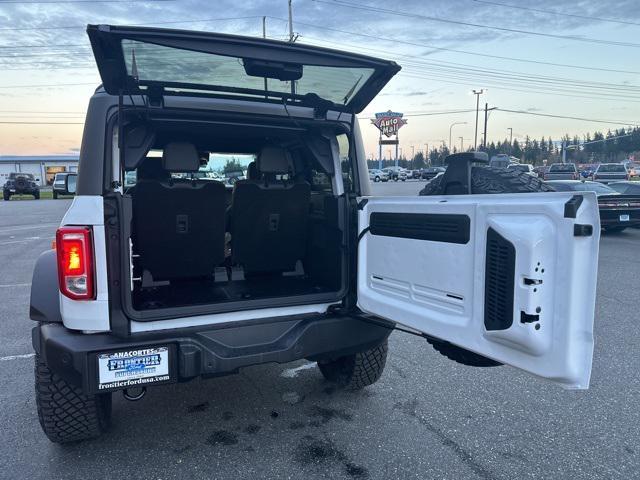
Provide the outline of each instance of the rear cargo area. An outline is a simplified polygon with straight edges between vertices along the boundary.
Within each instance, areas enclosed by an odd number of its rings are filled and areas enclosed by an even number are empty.
[[[271,306],[312,303],[337,299],[345,284],[345,202],[336,190],[336,171],[334,154],[349,143],[337,135],[312,135],[307,131],[255,135],[250,128],[243,131],[230,129],[222,141],[208,136],[206,126],[196,126],[187,131],[154,126],[157,140],[134,169],[126,171],[124,194],[131,197],[132,213],[130,232],[131,308],[151,319],[153,311],[211,305],[217,311],[227,306],[231,309],[250,308],[253,302]]]

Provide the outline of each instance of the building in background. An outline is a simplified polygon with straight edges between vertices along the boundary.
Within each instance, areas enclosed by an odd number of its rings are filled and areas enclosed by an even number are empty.
[[[0,186],[4,184],[10,173],[15,172],[29,173],[34,175],[39,186],[50,186],[53,182],[54,177],[56,173],[67,172],[77,172],[79,157],[77,156],[49,155],[51,156],[0,156]]]

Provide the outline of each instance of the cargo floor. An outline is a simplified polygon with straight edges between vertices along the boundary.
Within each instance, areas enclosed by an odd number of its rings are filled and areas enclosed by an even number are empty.
[[[133,293],[133,305],[136,310],[147,310],[238,301],[310,294],[325,293],[331,290],[318,284],[318,282],[303,276],[272,276],[252,279],[225,281],[216,281],[210,279],[185,280],[171,284],[144,288],[136,287]]]

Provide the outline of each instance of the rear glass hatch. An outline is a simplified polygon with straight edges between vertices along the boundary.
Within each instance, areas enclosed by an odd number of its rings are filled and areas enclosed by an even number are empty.
[[[105,90],[112,95],[143,94],[155,88],[166,94],[177,94],[187,92],[205,92],[213,95],[243,97],[256,101],[280,102],[284,99],[303,103],[320,100],[329,109],[360,113],[400,69],[396,63],[367,56],[296,43],[226,34],[125,26],[89,25],[87,31]]]

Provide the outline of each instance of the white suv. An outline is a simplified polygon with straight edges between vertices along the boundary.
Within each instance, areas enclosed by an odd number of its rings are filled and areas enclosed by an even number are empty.
[[[470,166],[470,161],[488,161],[481,153],[450,156],[448,172],[430,186],[429,196],[371,197],[366,158],[357,116],[400,68],[394,62],[300,44],[222,34],[90,25],[87,30],[103,83],[90,100],[80,155],[77,194],[57,230],[55,250],[43,253],[36,263],[31,290],[30,317],[37,322],[34,331],[36,403],[43,432],[55,443],[96,437],[109,427],[112,392],[123,391],[128,400],[141,397],[147,387],[233,373],[249,365],[305,359],[316,361],[325,378],[347,388],[361,388],[378,381],[386,363],[387,339],[397,323],[404,324],[454,361],[477,366],[509,364],[568,388],[587,388],[590,376],[599,227],[597,204],[593,192],[519,194],[539,191],[542,184],[497,173],[487,182],[490,169]],[[197,175],[216,151],[254,158],[234,187]],[[470,195],[487,187],[502,186],[505,195]]]

